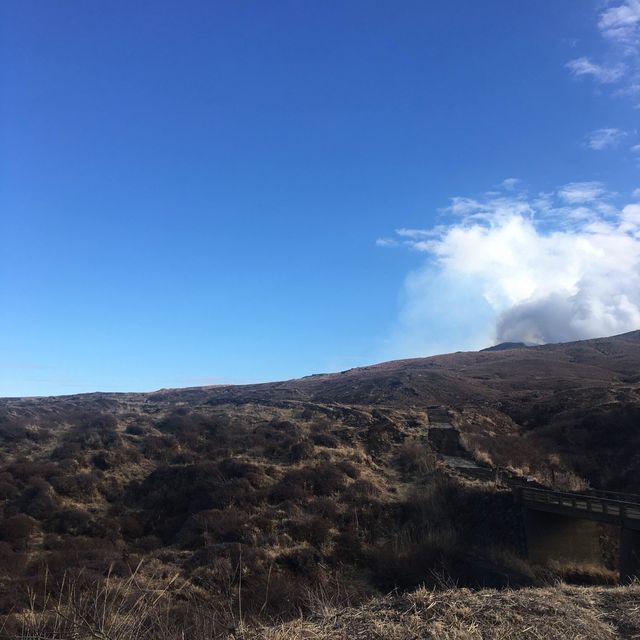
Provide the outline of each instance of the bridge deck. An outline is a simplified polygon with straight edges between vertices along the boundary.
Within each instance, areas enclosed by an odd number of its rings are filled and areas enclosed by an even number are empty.
[[[601,495],[579,494],[534,488],[514,487],[514,491],[518,494],[521,501],[528,508],[561,514],[570,517],[594,520],[614,524],[631,529],[640,530],[640,502],[633,502],[626,500],[619,500],[614,497],[605,497]]]

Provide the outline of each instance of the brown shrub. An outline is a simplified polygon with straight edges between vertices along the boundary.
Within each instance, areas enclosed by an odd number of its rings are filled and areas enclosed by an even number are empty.
[[[351,462],[347,461],[341,461],[336,463],[336,467],[342,471],[345,475],[352,479],[357,479],[360,475],[360,468]]]
[[[332,463],[323,461],[313,466],[293,470],[287,473],[272,489],[270,493],[270,500],[277,502],[287,500],[299,500],[310,494],[317,496],[328,496],[340,491],[345,487],[345,473],[340,467]]]
[[[51,476],[50,481],[57,493],[61,495],[76,499],[86,499],[96,494],[98,483],[98,478],[93,472],[84,471],[76,473],[62,472]]]
[[[323,558],[316,549],[306,547],[284,553],[277,558],[276,562],[290,570],[295,574],[300,575],[313,580],[318,574],[320,570],[319,566]]]
[[[2,411],[0,414],[0,442],[4,445],[22,440],[27,437],[27,421],[25,417],[12,415],[8,412]]]
[[[310,517],[296,518],[285,521],[284,526],[291,537],[295,540],[309,543],[315,547],[319,547],[329,540],[332,527],[331,522],[319,516],[312,516]]]
[[[408,440],[401,445],[395,457],[395,461],[398,467],[405,473],[427,473],[435,470],[436,466],[436,458],[428,445],[415,440]]]
[[[330,521],[335,522],[340,511],[340,505],[332,496],[320,496],[310,499],[306,504],[306,509],[308,513],[318,515]]]
[[[260,467],[254,464],[234,458],[226,458],[218,463],[218,469],[222,477],[226,479],[246,479],[256,488],[264,485],[264,475]]]
[[[126,434],[136,436],[141,436],[146,433],[146,429],[144,425],[137,423],[135,423],[128,426],[125,431]]]
[[[16,497],[19,493],[19,489],[12,482],[8,481],[0,480],[0,500],[9,500]]]
[[[0,575],[16,577],[21,574],[26,566],[27,559],[27,555],[23,552],[14,551],[8,542],[0,542]]]
[[[191,517],[180,532],[178,536],[184,546],[191,548],[203,547],[211,544],[236,542],[248,544],[253,541],[253,532],[250,526],[250,520],[249,515],[234,506],[223,509],[214,509],[203,511]]]
[[[314,448],[313,444],[306,440],[294,444],[290,447],[289,458],[290,462],[297,462],[308,459],[312,457],[314,453]]]
[[[198,412],[192,412],[188,408],[182,407],[168,415],[157,424],[157,428],[164,433],[172,434],[179,442],[184,444],[193,449],[197,450],[206,444],[208,440],[217,436],[219,429],[219,424],[215,417],[211,417]]]
[[[91,517],[89,513],[82,509],[74,508],[65,509],[56,514],[54,521],[54,530],[58,533],[74,535],[85,535],[90,532],[89,524]]]
[[[0,521],[0,539],[4,540],[11,543],[21,543],[23,546],[27,544],[31,535],[37,530],[38,524],[35,519],[23,513],[20,513]]]
[[[330,434],[326,433],[314,433],[311,437],[313,442],[315,445],[330,448],[336,448],[340,445],[338,439],[334,436]]]
[[[357,503],[362,501],[366,501],[378,495],[379,490],[371,481],[364,479],[359,479],[350,485],[345,492],[346,499],[350,502]]]
[[[358,565],[363,561],[364,555],[363,544],[362,539],[357,529],[353,525],[345,528],[340,532],[335,541],[333,553],[334,562],[341,564],[347,564]]]

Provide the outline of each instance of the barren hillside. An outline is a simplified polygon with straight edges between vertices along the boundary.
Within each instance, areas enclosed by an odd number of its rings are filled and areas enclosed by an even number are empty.
[[[608,567],[535,567],[525,558],[521,518],[508,487],[496,482],[496,468],[505,468],[513,476],[533,476],[542,484],[564,489],[609,488],[636,491],[640,457],[640,332],[570,344],[455,354],[393,362],[280,383],[167,390],[144,394],[102,393],[46,398],[7,398],[0,400],[0,614],[14,634],[35,602],[46,609],[45,593],[58,598],[71,580],[79,594],[102,583],[125,584],[135,576],[135,589],[162,591],[173,575],[165,610],[177,621],[204,608],[215,612],[216,633],[225,634],[232,622],[286,620],[312,610],[318,594],[331,594],[332,607],[357,605],[394,589],[437,588],[453,583],[474,588],[543,585],[558,578],[582,582],[615,582],[615,548]],[[370,619],[366,608],[339,615]],[[385,602],[381,607],[412,606]],[[612,542],[603,530],[602,545]]]

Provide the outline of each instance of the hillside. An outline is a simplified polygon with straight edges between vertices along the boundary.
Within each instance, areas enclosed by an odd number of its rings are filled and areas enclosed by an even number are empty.
[[[494,456],[496,464],[506,466],[511,462],[500,452],[501,442],[489,434],[496,432],[503,437],[526,439],[521,448],[533,448],[532,457],[540,453],[561,458],[596,487],[632,491],[640,488],[632,472],[640,467],[640,435],[635,426],[640,421],[640,330],[615,337],[544,346],[452,354],[398,361],[277,383],[187,388],[137,394],[100,393],[48,398],[0,399],[0,412],[21,419],[51,417],[73,410],[158,414],[176,407],[221,407],[253,404],[271,407],[310,408],[330,407],[333,412],[345,407],[376,408],[420,413],[432,406],[446,407],[458,413],[460,429],[481,449]]]
[[[636,492],[640,465],[640,331],[615,337],[567,344],[455,354],[399,361],[278,383],[165,390],[151,393],[98,393],[64,397],[0,399],[0,611],[9,629],[17,629],[34,598],[58,594],[72,581],[76,595],[105,580],[130,585],[132,594],[157,590],[169,595],[167,610],[176,622],[205,607],[215,612],[217,634],[235,619],[282,620],[310,611],[317,595],[331,593],[333,606],[355,605],[396,588],[403,590],[452,584],[475,588],[541,585],[560,577],[581,582],[614,582],[614,564],[596,568],[532,566],[524,557],[521,518],[508,487],[496,483],[495,467],[507,468],[512,476],[535,476],[540,483],[570,490],[590,486]]]
[[[198,398],[209,403],[256,401],[274,403],[288,400],[421,410],[433,405],[451,408],[461,415],[460,425],[473,447],[487,454],[496,465],[522,464],[542,472],[543,462],[539,456],[560,458],[586,480],[600,488],[634,491],[640,489],[635,473],[640,466],[640,431],[635,427],[640,421],[640,330],[615,337],[555,345],[455,354],[391,362],[333,374],[274,384],[159,393],[163,400]],[[511,460],[502,439],[514,440],[513,448],[530,451],[528,460]],[[492,437],[491,433],[500,433],[501,438]]]

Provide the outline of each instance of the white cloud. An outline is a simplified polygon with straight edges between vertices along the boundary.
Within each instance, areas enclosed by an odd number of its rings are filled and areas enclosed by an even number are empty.
[[[599,84],[618,83],[618,88],[614,91],[615,95],[635,97],[640,93],[640,0],[618,0],[599,14],[597,25],[601,35],[609,45],[603,62],[595,62],[587,57],[579,57],[566,64],[575,76],[590,76]]]
[[[613,83],[620,79],[624,74],[625,68],[621,63],[613,66],[600,65],[592,62],[587,57],[581,57],[570,61],[565,65],[571,70],[574,75],[578,77],[583,76],[589,76],[599,83]]]
[[[502,187],[510,191],[515,189],[521,182],[521,180],[517,178],[508,178],[502,181]]]
[[[406,238],[410,238],[414,239],[427,237],[432,235],[435,232],[421,229],[400,228],[396,230],[396,234],[401,237]]]
[[[636,144],[631,147],[630,150],[633,153],[640,153],[640,144]]]
[[[631,204],[626,206],[622,209],[621,218],[622,226],[627,230],[632,231],[637,230],[640,226],[640,204]]]
[[[627,135],[625,131],[615,128],[603,128],[591,132],[587,138],[587,146],[594,150],[598,150],[598,151],[617,146],[622,139]]]
[[[401,235],[403,244],[425,253],[428,258],[422,268],[408,276],[403,293],[403,303],[397,329],[391,341],[397,355],[414,355],[455,348],[476,348],[503,341],[522,341],[536,344],[611,335],[640,328],[640,203],[617,208],[610,203],[615,194],[607,193],[601,183],[566,184],[554,193],[531,199],[522,194],[491,195],[475,200],[475,210],[468,205],[465,215],[456,217],[436,232],[427,229],[425,237]],[[450,340],[437,340],[438,326]]]
[[[394,247],[399,245],[399,243],[396,239],[384,237],[385,238],[380,238],[376,240],[376,246],[383,247]]]
[[[601,13],[598,25],[603,35],[608,38],[619,41],[630,42],[637,46],[637,40],[639,36],[640,14],[640,0],[627,0],[621,4],[607,9]]]
[[[570,204],[584,203],[598,199],[606,193],[605,187],[602,183],[594,181],[588,182],[575,182],[569,183],[558,189],[557,194],[563,202]]]

